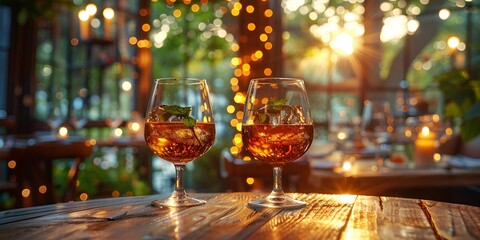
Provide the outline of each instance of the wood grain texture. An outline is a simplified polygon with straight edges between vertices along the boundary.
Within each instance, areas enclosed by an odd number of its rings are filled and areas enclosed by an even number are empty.
[[[205,205],[183,208],[152,207],[150,201],[167,196],[152,196],[104,199],[11,210],[0,212],[0,239],[163,239],[344,239],[455,239],[480,239],[480,208],[470,206],[414,199],[356,195],[344,195],[292,193],[287,195],[307,202],[307,206],[293,210],[258,208],[248,207],[248,201],[267,195],[259,193],[237,193],[194,194],[195,197],[207,200]]]
[[[470,206],[440,202],[422,200],[421,203],[424,208],[427,215],[431,220],[432,224],[440,237],[447,239],[480,239],[480,212],[479,208]]]

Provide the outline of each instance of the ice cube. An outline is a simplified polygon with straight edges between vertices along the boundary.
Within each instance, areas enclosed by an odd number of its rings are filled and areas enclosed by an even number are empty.
[[[175,135],[174,135],[175,137],[183,140],[184,139],[189,139],[194,137],[193,134],[194,134],[192,130],[190,129],[177,129],[179,130],[175,130]]]
[[[148,117],[147,121],[150,122],[175,122],[182,121],[182,118],[167,112],[165,109],[168,106],[164,105],[160,105],[153,108],[149,114]]]
[[[167,113],[164,108],[164,105],[160,105],[162,106],[157,106],[153,108],[152,109],[148,115],[147,122],[160,122],[164,121],[170,117],[172,115],[168,113]]]
[[[287,105],[277,106],[266,105],[258,110],[254,113],[254,124],[271,124],[275,125],[282,124],[294,124],[305,123],[305,118],[303,114],[302,107],[297,105],[291,106]]]
[[[306,121],[303,110],[302,106],[296,105],[294,105],[293,108],[292,115],[290,121],[290,122],[295,123],[306,123]]]

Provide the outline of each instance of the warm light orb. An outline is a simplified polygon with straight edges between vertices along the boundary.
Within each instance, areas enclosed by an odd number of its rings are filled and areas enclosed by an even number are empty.
[[[113,133],[114,137],[118,137],[117,138],[122,136],[123,132],[121,128],[117,128],[115,129],[114,129]]]
[[[443,20],[445,20],[449,18],[451,13],[450,10],[446,9],[441,9],[439,12],[439,18]]]
[[[347,134],[344,132],[340,132],[337,134],[337,138],[340,140],[345,140],[347,138]]]
[[[450,128],[446,128],[445,130],[445,134],[449,136],[453,134],[453,129],[449,127]]]
[[[122,87],[122,91],[123,90],[126,92],[131,90],[132,89],[132,85],[131,82],[128,81],[124,81],[121,86]]]
[[[407,22],[407,29],[408,33],[412,35],[412,34],[416,32],[420,25],[419,21],[415,19],[412,19]]]
[[[113,19],[113,18],[115,14],[113,9],[111,8],[105,8],[103,11],[103,16],[107,19]]]
[[[23,189],[21,193],[24,198],[28,197],[30,194],[30,189],[26,188],[24,189]]]
[[[115,198],[120,196],[120,192],[115,190],[114,190],[111,195],[113,195],[111,196]]]
[[[352,163],[349,161],[345,161],[344,163],[343,161],[342,167],[343,171],[347,171],[346,172],[350,171],[352,167]]]
[[[235,106],[231,105],[230,105],[228,106],[227,107],[227,112],[231,114],[235,112]]]
[[[87,21],[88,20],[90,16],[86,10],[80,10],[78,14],[78,16],[79,20],[83,21]]]
[[[140,129],[140,124],[137,122],[133,122],[131,125],[131,130],[135,132],[138,132]]]
[[[453,36],[449,38],[447,42],[448,47],[453,50],[454,49],[456,49],[460,43],[460,39],[458,37],[454,36]]]
[[[95,4],[91,3],[89,3],[86,7],[85,9],[87,13],[91,16],[95,15],[97,11],[97,6]]]
[[[58,133],[58,137],[62,138],[67,137],[69,132],[68,133],[68,128],[64,126],[63,126],[59,128]]]
[[[237,57],[235,57],[231,59],[231,63],[233,66],[237,66],[241,64],[242,62],[241,58]]]
[[[45,185],[41,185],[43,186],[40,186],[38,190],[40,194],[45,194],[47,191],[47,187]]]
[[[10,160],[7,165],[8,165],[8,168],[13,169],[16,167],[16,161],[14,160]]]
[[[333,50],[341,55],[351,55],[354,51],[354,42],[353,38],[350,34],[343,32],[345,33],[341,33],[338,35],[330,42],[330,46]]]
[[[80,194],[80,200],[82,201],[86,201],[88,198],[88,194],[87,193],[84,193]]]

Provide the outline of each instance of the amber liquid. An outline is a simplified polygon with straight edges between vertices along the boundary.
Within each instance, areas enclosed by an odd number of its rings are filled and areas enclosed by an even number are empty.
[[[313,125],[299,124],[301,125],[281,125],[260,124],[256,125],[242,125],[242,132],[243,143],[248,151],[257,159],[274,165],[282,165],[300,158],[309,148],[313,139]]]
[[[188,162],[203,155],[213,145],[215,138],[215,125],[212,123],[196,123],[193,129],[187,127],[181,122],[147,122],[145,128],[145,139],[148,146],[153,152],[155,154],[161,158],[171,162],[180,164]]]

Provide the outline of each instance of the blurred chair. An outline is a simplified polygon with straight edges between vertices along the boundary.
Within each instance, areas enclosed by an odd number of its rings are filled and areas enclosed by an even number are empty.
[[[55,139],[57,140],[38,141],[22,146],[13,146],[8,153],[8,160],[14,160],[16,163],[14,170],[16,177],[17,188],[16,193],[16,207],[22,207],[63,202],[73,201],[76,195],[77,179],[81,162],[92,154],[93,148],[89,141],[81,140]],[[64,193],[56,193],[53,181],[52,167],[53,160],[69,159],[73,161],[67,176],[67,183]],[[24,192],[24,189],[29,189],[30,193]],[[57,199],[57,195],[61,195],[61,199]]]
[[[230,153],[229,149],[224,149],[221,154],[221,174],[223,178],[227,179],[228,190],[235,191],[271,191],[273,188],[272,182],[273,176],[273,167],[269,164],[254,160],[250,161],[245,161],[234,156]],[[282,176],[284,191],[307,192],[308,190],[308,181],[310,170],[310,165],[308,161],[304,156],[300,159],[287,164],[283,167]],[[246,178],[254,178],[254,183],[250,185],[246,183]]]

